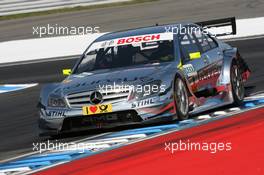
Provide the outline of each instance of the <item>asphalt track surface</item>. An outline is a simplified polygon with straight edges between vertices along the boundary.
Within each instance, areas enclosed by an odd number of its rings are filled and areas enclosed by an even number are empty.
[[[231,0],[215,0],[211,1],[199,0],[163,0],[155,2],[121,7],[115,7],[85,11],[67,13],[65,14],[56,14],[45,16],[4,21],[0,21],[0,41],[7,41],[19,39],[37,38],[38,36],[32,35],[32,26],[45,26],[48,24],[56,24],[64,26],[99,26],[101,32],[132,28],[160,23],[170,23],[178,21],[198,21],[219,18],[234,16],[238,18],[246,18],[264,16],[264,5],[263,0]],[[61,75],[62,68],[68,68],[72,67],[77,58],[64,60],[30,64],[26,64],[3,67],[0,65],[0,84],[11,83],[39,83],[39,86],[24,90],[10,93],[0,94],[0,141],[0,159],[4,159],[10,157],[32,150],[32,142],[40,141],[37,135],[37,125],[38,113],[36,107],[38,100],[40,88],[47,83],[60,81],[64,78]],[[233,46],[237,46],[252,70],[252,76],[250,80],[247,84],[247,92],[248,94],[264,90],[264,72],[263,65],[264,49],[263,51],[264,38],[257,39],[245,40],[230,42]],[[62,139],[62,141],[68,141],[91,136],[98,133],[84,132],[86,133],[78,133]]]
[[[47,83],[56,82],[60,81],[64,78],[61,74],[62,68],[68,68],[72,67],[77,58],[54,61],[49,62],[37,63],[3,67],[0,70],[0,76],[1,84],[8,83],[39,83],[39,86],[15,92],[0,94],[0,109],[1,113],[0,122],[0,159],[4,159],[10,157],[23,153],[28,152],[32,149],[32,143],[40,141],[40,140],[37,134],[37,126],[38,112],[36,106],[38,99],[41,86]],[[263,59],[264,53],[262,46],[264,42],[264,38],[260,38],[258,39],[252,39],[229,42],[230,44],[239,48],[242,55],[252,70],[252,75],[246,86],[247,94],[250,94],[260,92],[264,89],[264,71],[263,67],[264,63]],[[59,139],[63,142],[88,137],[100,133],[107,132],[105,131],[93,132],[89,132],[75,133]]]
[[[264,4],[263,0],[160,0],[158,1],[141,4],[136,4],[128,6],[114,7],[67,13],[50,15],[39,17],[34,17],[5,21],[0,21],[0,41],[6,41],[19,39],[36,38],[39,36],[32,34],[33,30],[32,27],[52,25],[65,26],[99,26],[101,32],[115,31],[123,29],[133,28],[142,26],[153,25],[157,23],[172,23],[178,21],[194,21],[192,22],[234,16],[238,18],[248,18],[264,16]]]

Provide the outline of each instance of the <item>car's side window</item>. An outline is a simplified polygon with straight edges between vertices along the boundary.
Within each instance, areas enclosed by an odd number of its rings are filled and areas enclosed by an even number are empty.
[[[213,49],[215,48],[218,47],[218,45],[216,41],[210,36],[207,34],[206,36],[210,46],[211,46],[212,50]]]
[[[96,51],[91,51],[93,52],[90,52],[85,55],[84,56],[81,62],[78,66],[76,74],[77,73],[85,72],[87,68],[88,69],[92,69],[94,66],[94,64],[96,60],[96,53],[97,55]]]
[[[201,30],[195,30],[193,33],[194,36],[198,42],[203,52],[206,52],[217,47],[218,47],[218,45],[214,39],[210,36],[207,34],[203,33],[203,31]]]
[[[201,30],[195,30],[193,33],[194,36],[197,40],[199,44],[200,45],[203,52],[206,52],[211,49],[211,48],[206,36],[205,36]]]
[[[190,54],[193,53],[200,52],[198,45],[196,41],[193,37],[188,34],[184,34],[180,36],[180,45],[182,58],[184,62],[188,62],[190,59]]]

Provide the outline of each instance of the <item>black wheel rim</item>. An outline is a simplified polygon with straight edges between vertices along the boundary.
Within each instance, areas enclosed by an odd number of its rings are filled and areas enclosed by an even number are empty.
[[[244,88],[243,81],[241,73],[238,68],[237,66],[234,66],[232,70],[232,86],[234,93],[239,100],[243,100],[244,96]]]
[[[180,114],[186,115],[188,112],[188,99],[187,95],[186,88],[182,80],[180,79],[179,78],[176,82],[176,101],[178,110],[182,113]]]

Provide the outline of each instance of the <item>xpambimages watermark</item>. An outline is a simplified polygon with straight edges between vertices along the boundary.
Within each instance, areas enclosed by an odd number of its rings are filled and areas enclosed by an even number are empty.
[[[47,142],[42,142],[32,143],[33,148],[32,149],[34,152],[43,153],[47,151],[59,151],[57,152],[64,151],[78,151],[78,153],[83,153],[86,151],[90,150],[99,149],[99,146],[93,143],[81,143],[69,142],[65,143],[61,142],[58,142],[58,140],[52,141],[48,140]]]
[[[201,28],[200,26],[187,26],[180,24],[179,25],[179,26],[164,26],[165,32],[170,33],[183,35],[188,34],[190,35],[194,33],[199,34],[210,34],[210,36],[215,37],[217,36],[217,33],[221,33],[230,34],[233,32],[228,29],[229,28],[224,28],[220,29],[216,27],[209,27],[211,28],[205,27],[207,26]],[[212,32],[209,31],[214,31],[214,33]]]
[[[191,142],[190,140],[184,141],[180,140],[177,142],[165,142],[165,151],[167,151],[173,154],[177,152],[184,151],[201,151],[208,152],[214,154],[223,151],[231,151],[232,149],[232,143],[230,142],[225,143],[223,142],[209,142],[211,143],[205,142]]]
[[[100,33],[100,27],[96,26],[95,27],[89,26],[64,26],[56,24],[54,25],[48,24],[44,26],[33,26],[32,29],[32,34],[37,36],[40,37],[45,37],[55,35],[55,36],[62,35],[83,35],[96,33]]]
[[[114,91],[122,92],[126,92],[127,90],[132,91],[136,93],[139,93],[143,95],[143,97],[154,93],[160,93],[165,92],[166,89],[164,88],[167,86],[158,83],[139,85],[141,84],[136,85],[118,84],[117,84],[114,82],[113,84],[105,85],[99,85],[99,87],[100,91],[104,91],[106,94],[110,93]]]

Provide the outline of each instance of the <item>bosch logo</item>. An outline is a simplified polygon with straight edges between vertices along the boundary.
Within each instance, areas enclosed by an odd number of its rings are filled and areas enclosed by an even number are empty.
[[[117,43],[118,45],[121,44],[127,44],[134,43],[143,42],[141,41],[145,42],[159,40],[160,38],[160,34],[156,34],[158,35],[149,35],[143,36],[131,37],[127,38],[119,39]]]

